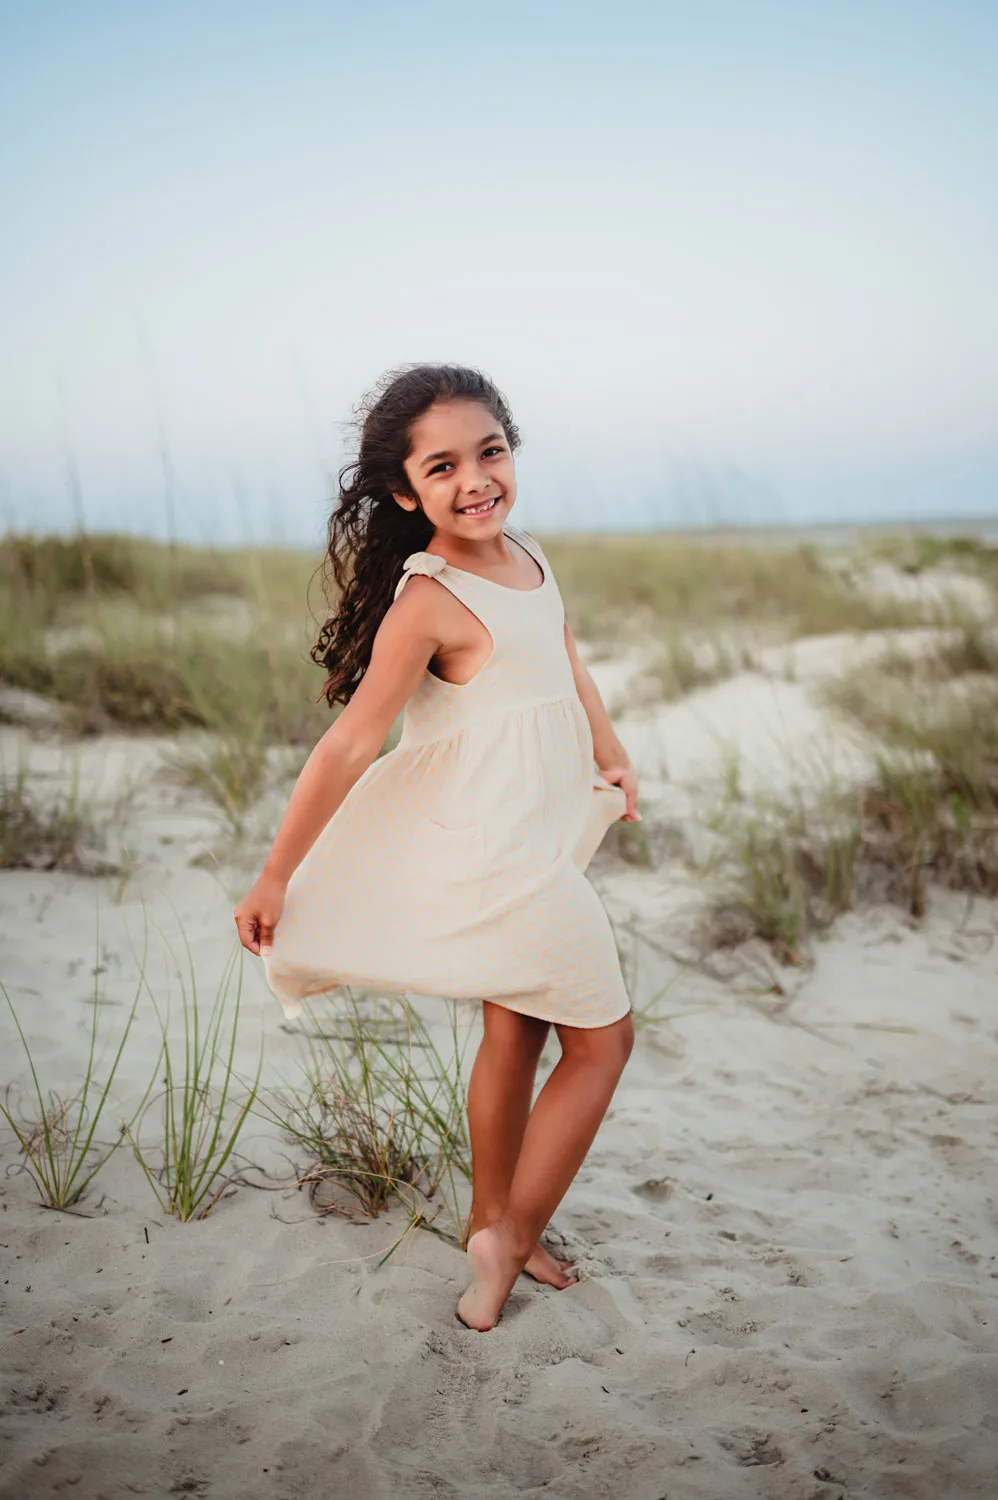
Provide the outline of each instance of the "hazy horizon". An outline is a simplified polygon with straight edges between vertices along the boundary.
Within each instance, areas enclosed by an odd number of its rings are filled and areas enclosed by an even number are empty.
[[[820,15],[779,0],[707,0],[693,13],[680,4],[505,6],[501,18],[455,4],[289,2],[286,6],[178,3],[159,13],[112,0],[31,10],[0,0],[0,123],[10,148],[0,162],[0,198],[9,232],[0,244],[0,524],[59,530],[73,524],[165,535],[168,496],[183,538],[314,543],[321,534],[351,406],[386,367],[423,358],[479,364],[505,389],[523,433],[518,519],[543,530],[968,520],[998,515],[998,67],[998,8],[983,4],[845,3]]]

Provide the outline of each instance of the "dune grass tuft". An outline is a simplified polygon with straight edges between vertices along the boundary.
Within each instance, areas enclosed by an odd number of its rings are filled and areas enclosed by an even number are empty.
[[[83,801],[75,785],[65,792],[43,801],[28,788],[28,769],[22,763],[14,774],[0,772],[0,868],[73,871],[79,873],[107,873],[112,866],[97,853],[105,839],[95,818]]]
[[[375,1003],[347,992],[304,1036],[299,1079],[276,1090],[258,1107],[309,1159],[299,1179],[318,1212],[375,1217],[397,1199],[425,1227],[432,1228],[441,1213],[452,1236],[461,1237],[460,1185],[471,1177],[463,1069],[471,1026],[460,1027],[456,1006],[451,1005],[449,1045],[441,1050],[423,1019],[404,997],[397,996]]]
[[[162,1037],[163,1088],[146,1105],[126,1131],[136,1158],[162,1209],[185,1223],[208,1215],[230,1182],[229,1166],[243,1127],[257,1097],[263,1061],[262,1044],[255,1077],[236,1098],[235,1055],[242,995],[242,949],[235,950],[224,972],[206,1017],[201,1004],[192,954],[185,941],[185,961],[173,960],[180,991],[183,1028],[182,1050],[171,1036],[169,1006],[164,1014],[145,977],[142,981],[158,1016]],[[152,1107],[158,1107],[156,1146],[145,1145],[140,1138]],[[228,1021],[226,1015],[234,978],[235,996]]]
[[[0,640],[0,675],[12,685],[54,698],[70,708],[76,729],[85,734],[117,728],[164,732],[193,727],[223,732],[264,734],[271,742],[306,743],[331,723],[330,710],[314,701],[322,680],[308,657],[306,636],[290,638],[286,625],[273,641],[260,640],[267,627],[261,617],[252,639],[243,639],[243,630],[227,635],[192,611],[169,629],[141,617],[130,626],[118,620],[92,623],[83,639],[51,650],[42,636],[25,633],[12,642]]]
[[[101,964],[95,960],[88,1054],[84,1079],[75,1093],[68,1097],[44,1087],[19,1016],[7,990],[0,985],[19,1038],[32,1080],[31,1106],[17,1111],[11,1102],[12,1087],[8,1086],[0,1111],[16,1138],[27,1170],[35,1184],[44,1207],[67,1210],[80,1202],[93,1180],[120,1145],[145,1104],[152,1080],[129,1121],[120,1120],[116,1137],[109,1144],[98,1140],[97,1130],[108,1111],[115,1078],[134,1021],[142,989],[141,976],[120,1040],[108,1068],[99,1079],[96,1072],[103,1000],[99,983]]]
[[[863,846],[861,809],[847,802],[820,813],[805,813],[800,806],[759,810],[744,820],[736,820],[718,897],[713,905],[709,922],[710,946],[732,946],[756,936],[768,944],[781,963],[798,964],[806,959],[811,938],[853,906],[857,891],[858,864]]]
[[[878,758],[877,781],[865,793],[864,809],[867,844],[880,866],[894,871],[891,893],[917,915],[924,910],[928,882],[992,896],[998,893],[998,664],[986,639],[964,636],[944,648],[943,654],[898,678],[878,668],[828,686],[828,699],[885,746]]]
[[[805,811],[798,805],[730,814],[727,882],[715,905],[712,929],[715,942],[737,943],[752,935],[763,938],[783,962],[800,962],[813,935],[860,901],[892,902],[918,919],[925,913],[931,884],[986,897],[998,897],[998,677],[991,636],[966,631],[946,633],[936,650],[917,660],[897,654],[825,686],[826,699],[869,734],[874,770],[864,785],[854,791],[830,795],[823,806]]]
[[[179,776],[183,784],[192,787],[217,805],[234,837],[240,838],[245,830],[247,816],[259,797],[266,781],[268,765],[265,745],[259,739],[230,734],[213,738],[206,743],[176,747],[167,755],[167,763]]]
[[[664,642],[641,673],[641,702],[670,702],[697,690],[728,679],[749,665],[750,656],[745,648],[736,646],[733,641],[718,633],[693,639],[687,632],[674,628],[667,632]]]

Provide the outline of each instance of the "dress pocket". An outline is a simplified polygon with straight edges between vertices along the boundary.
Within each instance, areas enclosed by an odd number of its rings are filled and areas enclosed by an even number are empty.
[[[449,823],[425,813],[420,820],[432,833],[455,839],[466,838],[470,840],[481,831],[478,824],[467,824],[461,825]]]

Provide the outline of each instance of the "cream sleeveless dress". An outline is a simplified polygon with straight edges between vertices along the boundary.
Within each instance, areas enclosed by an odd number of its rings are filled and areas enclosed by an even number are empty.
[[[546,558],[534,538],[507,525],[506,533],[536,559],[544,581],[531,591],[515,590],[452,566],[436,554],[418,552],[407,558],[395,597],[413,574],[429,575],[451,591],[484,625],[494,641],[490,657],[469,684],[452,685],[427,672],[406,706],[400,744],[372,764],[352,788],[288,883],[284,914],[276,927],[272,955],[265,963],[267,980],[289,1018],[299,1014],[303,997],[344,986],[495,1003],[546,1021],[587,1029],[613,1023],[630,1010],[613,934],[598,894],[582,872],[609,826],[626,810],[623,792],[603,781],[594,765],[591,730],[575,686],[564,638],[564,606]]]

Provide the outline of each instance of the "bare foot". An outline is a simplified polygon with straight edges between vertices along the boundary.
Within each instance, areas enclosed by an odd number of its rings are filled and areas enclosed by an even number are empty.
[[[460,1298],[457,1309],[458,1318],[470,1328],[482,1332],[491,1330],[499,1319],[503,1307],[524,1263],[513,1251],[508,1232],[494,1224],[473,1234],[468,1241],[467,1252],[473,1275],[472,1283]]]
[[[574,1265],[574,1261],[563,1261],[554,1256],[538,1242],[522,1269],[528,1275],[540,1283],[550,1285],[558,1289],[564,1289],[577,1283],[577,1278],[568,1274]],[[464,1247],[466,1249],[471,1236],[476,1233],[481,1226],[472,1217],[468,1222]]]
[[[558,1289],[563,1289],[576,1283],[577,1278],[567,1274],[574,1263],[559,1260],[538,1243],[523,1268],[524,1272],[539,1282],[553,1286]]]

